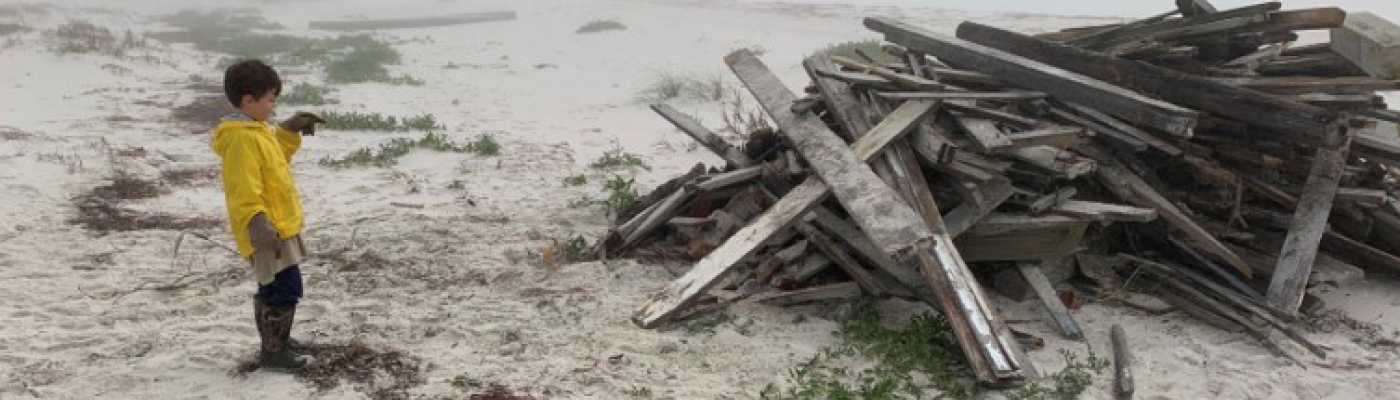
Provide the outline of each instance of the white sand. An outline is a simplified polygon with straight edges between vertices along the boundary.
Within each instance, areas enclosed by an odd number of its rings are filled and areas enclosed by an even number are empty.
[[[346,273],[323,257],[304,265],[308,289],[297,331],[326,343],[358,341],[401,349],[432,363],[427,384],[413,391],[428,398],[466,395],[445,381],[460,375],[551,398],[617,399],[644,387],[661,399],[753,398],[768,383],[783,383],[788,369],[835,341],[821,309],[738,306],[727,311],[738,318],[710,334],[638,329],[627,319],[651,292],[674,278],[664,267],[626,262],[573,264],[555,269],[513,264],[505,252],[539,247],[574,233],[594,238],[607,224],[596,212],[568,207],[572,200],[597,193],[604,177],[586,166],[616,142],[654,166],[637,180],[646,189],[700,162],[716,163],[635,98],[660,71],[699,76],[726,75],[720,56],[736,48],[758,46],[768,51],[762,56],[794,89],[805,81],[799,59],[827,43],[877,37],[859,24],[864,15],[889,15],[945,32],[966,19],[1027,31],[1044,31],[1111,20],[892,8],[710,2],[574,1],[521,1],[517,21],[389,32],[394,38],[431,40],[398,45],[405,62],[393,70],[427,80],[427,86],[350,85],[337,87],[341,105],[310,110],[364,110],[404,116],[432,112],[458,141],[491,132],[505,145],[500,158],[416,151],[395,167],[330,171],[314,161],[383,142],[393,134],[330,131],[308,139],[294,166],[307,211],[307,244],[321,254],[346,250],[351,257],[370,252],[394,262]],[[313,398],[313,389],[285,375],[255,373],[245,380],[228,377],[236,360],[253,352],[257,342],[248,304],[253,287],[240,260],[206,241],[187,236],[173,256],[178,231],[144,231],[97,236],[64,221],[76,214],[70,200],[119,171],[154,178],[162,169],[216,167],[207,135],[194,135],[170,122],[169,111],[197,95],[184,86],[194,74],[218,83],[217,58],[182,46],[154,50],[161,63],[45,52],[36,32],[0,50],[0,124],[28,134],[0,134],[0,399]],[[1326,361],[1304,356],[1308,370],[1269,355],[1245,335],[1223,333],[1177,313],[1155,318],[1130,309],[1091,305],[1075,312],[1098,355],[1108,355],[1107,327],[1122,323],[1135,344],[1139,399],[1227,398],[1232,399],[1396,398],[1400,390],[1400,359],[1394,348],[1370,348],[1351,341],[1360,334],[1349,329],[1310,336],[1333,351]],[[489,9],[502,4],[426,1],[392,7],[363,2],[310,2],[264,10],[277,21],[302,32],[307,20],[351,14],[397,15]],[[1323,297],[1361,321],[1382,324],[1385,338],[1400,330],[1400,287],[1387,278],[1324,291]],[[182,2],[164,1],[138,5],[139,12],[108,12],[69,5],[49,17],[27,18],[31,26],[54,27],[72,15],[118,29],[149,30],[148,15],[176,11]],[[133,204],[148,211],[225,218],[217,181]],[[1059,348],[1085,352],[1085,344],[1061,341],[1044,321],[1015,324],[1048,339],[1049,348],[1030,353],[1042,370],[1060,369]],[[179,290],[126,292],[140,285],[223,274],[231,279],[209,279]],[[577,36],[576,27],[600,17],[625,23],[626,31]],[[720,118],[714,105],[683,99],[673,104],[717,127]],[[1044,318],[1036,304],[998,300],[1012,320]],[[321,77],[305,68],[284,68],[284,81],[317,83]],[[1101,375],[1084,398],[1109,398],[1108,375]],[[231,236],[222,228],[203,232],[223,246],[233,246]],[[563,187],[563,177],[587,173],[585,187]],[[322,398],[360,398],[352,388],[341,387]],[[111,157],[112,150],[146,149],[142,157]],[[910,313],[922,307],[896,302],[886,308]],[[410,194],[408,180],[419,181],[422,191]],[[391,202],[425,205],[420,209],[390,206]],[[130,122],[108,122],[117,115],[132,117]],[[446,188],[457,179],[465,190]]]

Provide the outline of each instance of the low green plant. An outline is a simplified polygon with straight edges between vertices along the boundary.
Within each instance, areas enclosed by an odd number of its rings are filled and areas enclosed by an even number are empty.
[[[30,27],[23,25],[15,23],[0,23],[0,36],[6,36],[17,33],[26,32],[32,30]]]
[[[654,398],[653,393],[650,388],[644,387],[632,387],[632,388],[624,390],[623,393],[633,398],[640,399],[650,399]]]
[[[320,115],[326,120],[325,128],[332,130],[348,130],[387,131],[391,132],[416,130],[421,131],[433,131],[445,129],[445,126],[438,122],[432,114],[425,114],[417,116],[402,118],[387,116],[378,113],[342,112],[328,111]]]
[[[355,150],[340,159],[326,157],[319,160],[317,164],[334,169],[341,169],[359,166],[389,167],[397,164],[397,160],[417,148],[448,152],[468,152],[472,150],[468,145],[452,143],[445,134],[435,133],[429,133],[420,139],[396,138],[375,148],[363,148]]]
[[[585,24],[576,30],[576,33],[582,34],[618,30],[626,30],[627,26],[619,22],[611,20],[594,20]]]
[[[596,207],[607,216],[613,216],[633,206],[640,198],[635,186],[635,178],[624,178],[619,175],[615,175],[610,179],[605,181],[602,190],[604,195],[602,199],[597,199],[587,196],[571,201],[569,206],[574,208],[589,207]]]
[[[655,74],[651,82],[646,85],[642,90],[640,98],[647,101],[661,101],[673,99],[679,97],[686,92],[691,80],[674,72],[664,71]]]
[[[496,156],[500,154],[501,146],[495,139],[493,135],[489,134],[480,135],[468,145],[471,151],[476,154],[482,156]]]
[[[770,384],[759,393],[762,399],[912,399],[932,398],[963,399],[980,398],[984,389],[978,385],[946,318],[937,314],[924,314],[913,317],[904,328],[892,329],[881,325],[878,310],[872,302],[855,303],[851,316],[839,322],[840,344],[823,349],[820,353],[790,370],[789,383],[786,389]],[[1106,361],[1091,354],[1083,363],[1071,352],[1062,350],[1067,366],[1047,379],[1035,382],[1009,393],[1009,398],[1017,400],[1043,399],[1063,400],[1074,399],[1086,389],[1094,376],[1106,366]],[[851,357],[864,357],[878,361],[874,366],[855,370],[831,366]]]
[[[277,98],[277,102],[281,105],[294,106],[302,106],[307,105],[318,106],[332,104],[338,104],[337,100],[328,97],[334,90],[328,87],[320,87],[306,83],[298,83],[285,91]]]
[[[650,171],[650,167],[646,162],[636,155],[628,152],[621,148],[620,144],[614,143],[613,148],[605,152],[589,166],[598,170],[608,171],[613,170],[639,168],[645,170]]]
[[[94,53],[120,56],[125,55],[127,51],[148,46],[144,37],[138,37],[129,29],[120,36],[107,28],[95,25],[89,22],[80,20],[72,20],[48,32],[46,38],[50,50],[58,54],[77,53]]]
[[[563,178],[563,182],[564,186],[569,187],[576,187],[585,185],[587,182],[587,176],[580,174]]]
[[[484,386],[484,382],[476,378],[470,377],[465,374],[460,374],[446,381],[448,384],[460,390],[467,390],[478,389]]]

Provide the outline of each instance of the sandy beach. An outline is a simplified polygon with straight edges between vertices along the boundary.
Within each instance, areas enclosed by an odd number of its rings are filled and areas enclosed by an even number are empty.
[[[308,30],[307,21],[367,14],[388,17],[510,8],[519,16],[511,21],[378,32],[403,55],[390,72],[420,79],[423,85],[333,84],[336,105],[278,107],[279,116],[299,111],[371,112],[399,116],[432,115],[449,139],[466,143],[488,135],[501,145],[498,155],[414,150],[389,167],[330,168],[317,161],[423,134],[324,129],[307,141],[292,163],[307,217],[304,237],[314,256],[303,267],[308,293],[298,314],[297,333],[323,343],[356,343],[397,350],[424,361],[423,382],[407,391],[415,399],[465,399],[488,383],[547,399],[751,399],[769,384],[784,386],[790,369],[838,341],[828,305],[781,308],[743,303],[724,310],[731,318],[707,329],[640,329],[628,317],[682,268],[620,260],[543,266],[528,252],[579,236],[591,241],[609,227],[607,217],[577,199],[600,196],[602,183],[614,175],[588,166],[610,150],[639,155],[649,167],[625,172],[643,192],[699,164],[723,164],[647,108],[646,92],[661,75],[714,78],[738,89],[720,58],[736,48],[762,49],[762,58],[796,91],[807,81],[800,60],[830,43],[880,38],[860,25],[866,16],[889,16],[949,34],[964,19],[1031,33],[1122,21],[1118,19],[880,7],[703,1],[546,0],[490,3],[461,1],[248,3],[289,34],[332,38],[335,33]],[[221,54],[154,40],[123,55],[56,53],[45,43],[45,32],[75,19],[138,35],[170,29],[155,19],[185,7],[183,2],[161,1],[124,8],[67,2],[0,18],[34,29],[0,36],[0,329],[0,399],[153,399],[370,398],[351,383],[324,392],[284,374],[255,372],[239,378],[230,373],[259,346],[249,299],[255,289],[245,261],[234,255],[209,128],[179,120],[172,111],[202,96],[220,96]],[[1306,369],[1272,355],[1244,333],[1226,333],[1178,312],[1153,316],[1132,308],[1090,303],[1074,311],[1087,336],[1085,343],[1061,340],[1037,302],[993,298],[1015,328],[1046,338],[1047,346],[1028,354],[1043,371],[1064,366],[1058,350],[1108,355],[1110,325],[1122,325],[1136,345],[1137,399],[1400,399],[1400,282],[1378,273],[1343,286],[1314,288],[1333,316],[1309,324],[1309,338],[1330,351],[1328,359],[1305,358]],[[121,176],[159,183],[155,194],[110,201],[154,228],[103,232],[81,224],[83,199]],[[722,125],[720,103],[683,95],[668,102],[712,126]],[[286,84],[326,85],[318,68],[276,65]],[[891,300],[880,304],[888,319],[930,310],[922,304]],[[579,35],[575,29],[595,19],[621,22],[627,29]],[[1110,374],[1100,374],[1082,399],[1110,399]],[[562,182],[579,175],[588,182],[574,187]]]

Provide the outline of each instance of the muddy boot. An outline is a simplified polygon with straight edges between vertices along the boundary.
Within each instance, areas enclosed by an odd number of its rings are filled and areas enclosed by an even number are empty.
[[[290,336],[290,325],[289,323],[288,328],[285,332],[280,333],[281,338],[292,351],[300,354],[309,351],[313,341],[294,338]],[[254,294],[255,318],[255,324],[258,318],[268,307],[266,300]],[[263,324],[257,324],[260,336],[264,334],[263,330],[265,329]],[[291,307],[291,315],[290,319],[294,320],[295,312],[295,307]]]
[[[282,332],[290,330],[291,319],[292,315],[289,308],[266,306],[260,316],[262,346],[259,356],[259,368],[276,372],[294,372],[310,365],[314,361],[310,356],[298,355],[291,350],[282,336]]]
[[[280,333],[281,338],[293,352],[301,354],[309,351],[312,344],[310,340],[296,339],[291,336],[291,331],[295,322],[296,306],[284,308],[287,312],[287,322]]]

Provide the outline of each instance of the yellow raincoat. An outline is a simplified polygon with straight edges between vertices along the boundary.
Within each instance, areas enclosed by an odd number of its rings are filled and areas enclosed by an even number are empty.
[[[258,213],[265,213],[284,240],[299,234],[304,223],[299,194],[291,175],[290,160],[302,144],[302,136],[272,124],[244,119],[227,118],[215,128],[212,148],[222,159],[223,186],[232,230],[240,255],[248,259],[255,252],[247,231],[251,218]]]

